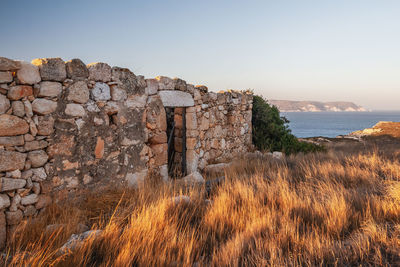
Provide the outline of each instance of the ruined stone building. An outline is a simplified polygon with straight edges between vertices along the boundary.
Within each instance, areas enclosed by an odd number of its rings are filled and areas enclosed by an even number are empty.
[[[205,86],[194,86],[178,78],[158,77],[150,80],[136,75],[126,68],[112,67],[104,63],[84,64],[79,58],[65,62],[59,58],[35,59],[30,63],[0,58],[0,245],[4,245],[7,236],[24,217],[33,216],[50,203],[54,192],[109,184],[133,186],[146,179],[150,173],[158,176],[165,180],[203,170],[208,164],[226,161],[236,155],[247,151],[251,146],[252,93],[232,91],[215,93],[209,92]]]

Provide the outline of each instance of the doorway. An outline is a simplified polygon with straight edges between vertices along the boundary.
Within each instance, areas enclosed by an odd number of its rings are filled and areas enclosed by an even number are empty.
[[[167,123],[168,151],[168,170],[169,176],[176,179],[184,177],[187,173],[186,168],[186,109],[183,107],[167,107],[166,110]]]

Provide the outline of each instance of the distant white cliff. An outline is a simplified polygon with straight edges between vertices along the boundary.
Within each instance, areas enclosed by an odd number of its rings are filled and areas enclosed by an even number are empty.
[[[329,102],[307,101],[301,101],[279,100],[268,100],[269,103],[275,106],[282,112],[328,112],[326,111],[333,112],[364,112],[368,110],[351,102],[344,102],[340,101],[334,102]]]

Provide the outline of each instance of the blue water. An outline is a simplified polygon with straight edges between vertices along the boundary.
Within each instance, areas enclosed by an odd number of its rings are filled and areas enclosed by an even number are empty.
[[[300,137],[313,137],[318,136],[331,137],[335,137],[339,135],[344,135],[354,131],[360,130],[371,127],[380,121],[396,121],[400,122],[400,111],[374,111],[372,112],[283,112],[280,114],[284,116],[290,121],[289,126],[295,136]]]

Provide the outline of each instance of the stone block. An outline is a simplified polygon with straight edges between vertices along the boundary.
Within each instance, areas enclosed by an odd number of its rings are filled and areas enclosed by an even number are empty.
[[[188,175],[182,178],[182,180],[186,183],[192,184],[199,183],[205,183],[205,181],[203,177],[198,171],[193,171],[195,172],[192,172]]]
[[[85,110],[82,105],[78,104],[67,104],[66,106],[65,113],[66,115],[74,117],[84,117],[86,114]]]
[[[20,146],[24,145],[24,137],[21,135],[17,136],[12,136],[0,137],[0,146]]]
[[[99,159],[101,159],[103,157],[104,153],[104,141],[101,137],[97,137],[97,140],[94,153],[96,158]]]
[[[111,81],[111,68],[108,64],[100,62],[96,62],[98,63],[92,63],[87,65],[87,67],[89,71],[89,80],[97,81],[102,82],[107,82]]]
[[[158,144],[154,145],[151,145],[150,147],[154,156],[155,163],[155,166],[160,166],[166,164],[167,164],[168,160],[167,155],[167,151],[168,147],[167,144]]]
[[[67,77],[73,80],[83,80],[89,77],[89,72],[85,64],[79,59],[73,59],[71,60],[66,62],[66,67]]]
[[[159,90],[174,90],[175,88],[176,81],[168,77],[162,76],[157,76],[156,79],[158,81],[159,85]]]
[[[153,95],[157,94],[159,87],[158,80],[156,79],[146,79],[146,83],[147,85],[146,90],[146,94],[149,95]]]
[[[14,190],[22,188],[26,185],[26,180],[24,179],[6,178],[0,178],[0,192],[2,192]]]
[[[0,210],[2,210],[9,207],[10,205],[10,199],[8,195],[6,194],[0,194]]]
[[[32,194],[25,196],[21,198],[21,202],[20,203],[25,206],[28,205],[34,204],[37,203],[38,199],[38,195],[36,194]]]
[[[42,98],[36,98],[32,103],[32,111],[40,115],[45,115],[53,113],[57,108],[57,102],[50,100]]]
[[[19,61],[15,61],[4,57],[0,57],[0,71],[15,71],[21,68],[21,64]]]
[[[10,102],[8,98],[5,96],[1,94],[0,95],[0,114],[4,114],[5,113],[9,110],[10,106]]]
[[[91,95],[93,100],[98,101],[106,101],[111,99],[110,88],[106,83],[98,82],[97,82],[94,87],[91,91]]]
[[[195,150],[188,149],[186,153],[187,170],[188,174],[195,172],[198,169],[199,155]]]
[[[29,126],[26,121],[16,116],[6,114],[2,114],[1,116],[0,114],[0,136],[10,136],[21,135],[27,133],[29,130]]]
[[[175,82],[175,90],[183,91],[185,92],[187,88],[186,81],[183,80],[178,78],[174,78]]]
[[[69,101],[73,101],[77,103],[84,104],[88,102],[90,93],[89,94],[89,90],[85,81],[77,81],[68,87],[68,93],[67,100]]]
[[[125,104],[128,108],[133,109],[140,108],[138,109],[145,108],[147,100],[147,96],[145,95],[130,95],[125,102]]]
[[[44,81],[40,83],[40,88],[39,92],[38,97],[56,97],[60,95],[62,91],[62,84],[58,82]]]
[[[167,137],[166,132],[159,132],[161,133],[154,134],[149,140],[150,144],[160,144],[167,143]]]
[[[164,90],[159,92],[164,107],[189,107],[194,106],[194,102],[193,98],[190,93],[180,91]]]
[[[38,126],[37,124],[38,135],[51,135],[54,131],[54,119],[52,116],[46,115],[48,116],[39,116],[38,119]]]
[[[38,182],[42,182],[42,181],[46,180],[47,176],[45,169],[42,167],[40,168],[35,168],[31,169],[33,174],[32,179],[32,181]]]
[[[31,162],[31,166],[34,168],[40,167],[45,165],[47,163],[48,157],[47,153],[45,151],[41,150],[35,150],[37,151],[32,151],[28,153],[28,158]]]
[[[24,84],[30,84],[32,85],[40,82],[41,78],[38,67],[28,62],[21,61],[20,63],[21,67],[16,73],[19,83]]]
[[[12,72],[7,72],[9,71],[3,72],[5,71],[0,71],[0,83],[9,83],[13,81],[13,79]]]
[[[113,101],[123,101],[127,99],[127,92],[119,87],[115,85],[113,86],[111,86],[111,97]]]
[[[197,118],[196,113],[186,113],[186,128],[189,130],[196,130],[197,128]]]
[[[34,95],[33,94],[33,90],[32,86],[24,85],[20,85],[16,86],[12,86],[8,91],[7,97],[11,100],[18,100],[25,97]]]
[[[118,86],[119,88],[125,90],[128,94],[137,94],[143,93],[138,91],[138,83],[137,78],[133,72],[126,68],[114,67],[112,69],[112,77],[113,81],[118,82]]]
[[[25,113],[25,107],[22,101],[13,101],[12,104],[13,115],[20,117],[24,117]]]
[[[42,81],[57,81],[61,82],[65,80],[67,75],[66,73],[66,69],[64,61],[60,58],[43,58],[39,59],[34,59],[31,63],[39,67],[39,71],[41,76]]]

